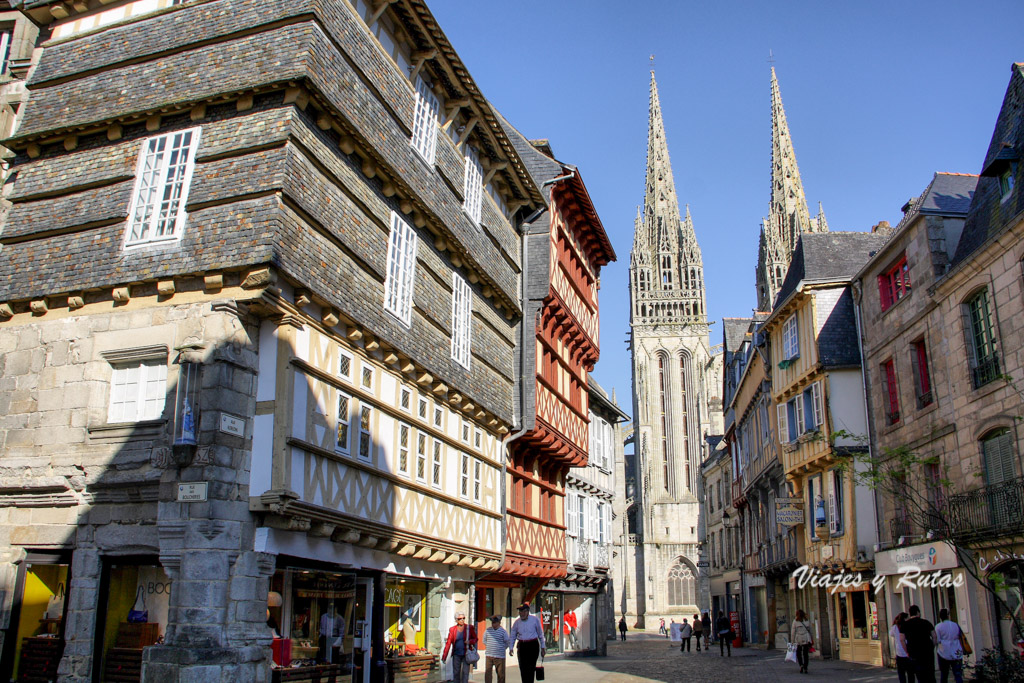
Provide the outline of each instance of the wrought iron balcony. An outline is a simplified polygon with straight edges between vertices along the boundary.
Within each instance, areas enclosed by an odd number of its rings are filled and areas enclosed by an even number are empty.
[[[897,516],[889,521],[889,532],[890,530],[889,540],[894,544],[898,544],[901,537],[908,538],[913,536],[917,533],[914,526],[911,522],[909,518]]]
[[[948,502],[949,532],[955,538],[963,540],[975,540],[981,538],[1024,533],[1024,477],[1018,477],[996,484],[986,486],[976,490],[950,496]]]
[[[610,564],[609,553],[609,547],[605,544],[594,544],[593,563],[595,569],[608,569]]]
[[[980,360],[976,366],[972,368],[972,378],[975,389],[994,380],[998,377],[1000,373],[998,355],[992,354]]]

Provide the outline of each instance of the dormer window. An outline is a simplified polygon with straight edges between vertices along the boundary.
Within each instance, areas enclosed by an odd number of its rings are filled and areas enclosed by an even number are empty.
[[[1001,197],[1001,201],[1006,201],[1010,196],[1014,188],[1015,180],[1016,164],[1014,163],[1007,166],[1002,172],[999,177]]]

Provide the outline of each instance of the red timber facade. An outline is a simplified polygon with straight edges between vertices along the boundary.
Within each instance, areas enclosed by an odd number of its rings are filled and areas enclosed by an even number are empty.
[[[599,358],[598,290],[600,269],[616,257],[578,170],[553,160],[546,144],[531,145],[511,128],[510,135],[536,182],[545,188],[548,207],[523,223],[524,268],[523,283],[524,312],[520,364],[522,381],[520,430],[508,438],[506,486],[506,537],[504,562],[498,571],[478,578],[477,589],[509,588],[505,602],[490,592],[478,603],[485,612],[489,601],[497,611],[534,599],[547,581],[567,576],[565,486],[569,468],[586,466],[589,446],[587,376]]]

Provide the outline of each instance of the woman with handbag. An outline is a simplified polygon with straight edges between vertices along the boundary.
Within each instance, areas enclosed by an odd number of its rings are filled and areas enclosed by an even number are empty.
[[[800,608],[796,613],[794,622],[791,627],[791,642],[796,644],[797,648],[797,662],[800,666],[800,673],[808,673],[809,650],[813,643],[812,627],[804,611]]]
[[[456,624],[450,628],[442,655],[442,662],[447,660],[450,650],[453,658],[453,683],[468,683],[471,666],[479,660],[479,655],[477,651],[477,637],[474,627],[466,622],[466,615],[460,611],[456,616]]]

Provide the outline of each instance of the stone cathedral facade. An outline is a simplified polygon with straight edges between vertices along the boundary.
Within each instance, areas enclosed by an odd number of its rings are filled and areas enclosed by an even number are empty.
[[[707,606],[698,578],[699,536],[699,472],[706,435],[721,433],[721,355],[710,346],[701,252],[688,208],[681,214],[672,173],[656,82],[652,71],[650,87],[649,133],[644,205],[636,220],[630,268],[632,374],[633,378],[633,454],[625,456],[621,524],[621,552],[625,558],[619,608],[636,627],[657,628],[659,618],[680,620]]]

